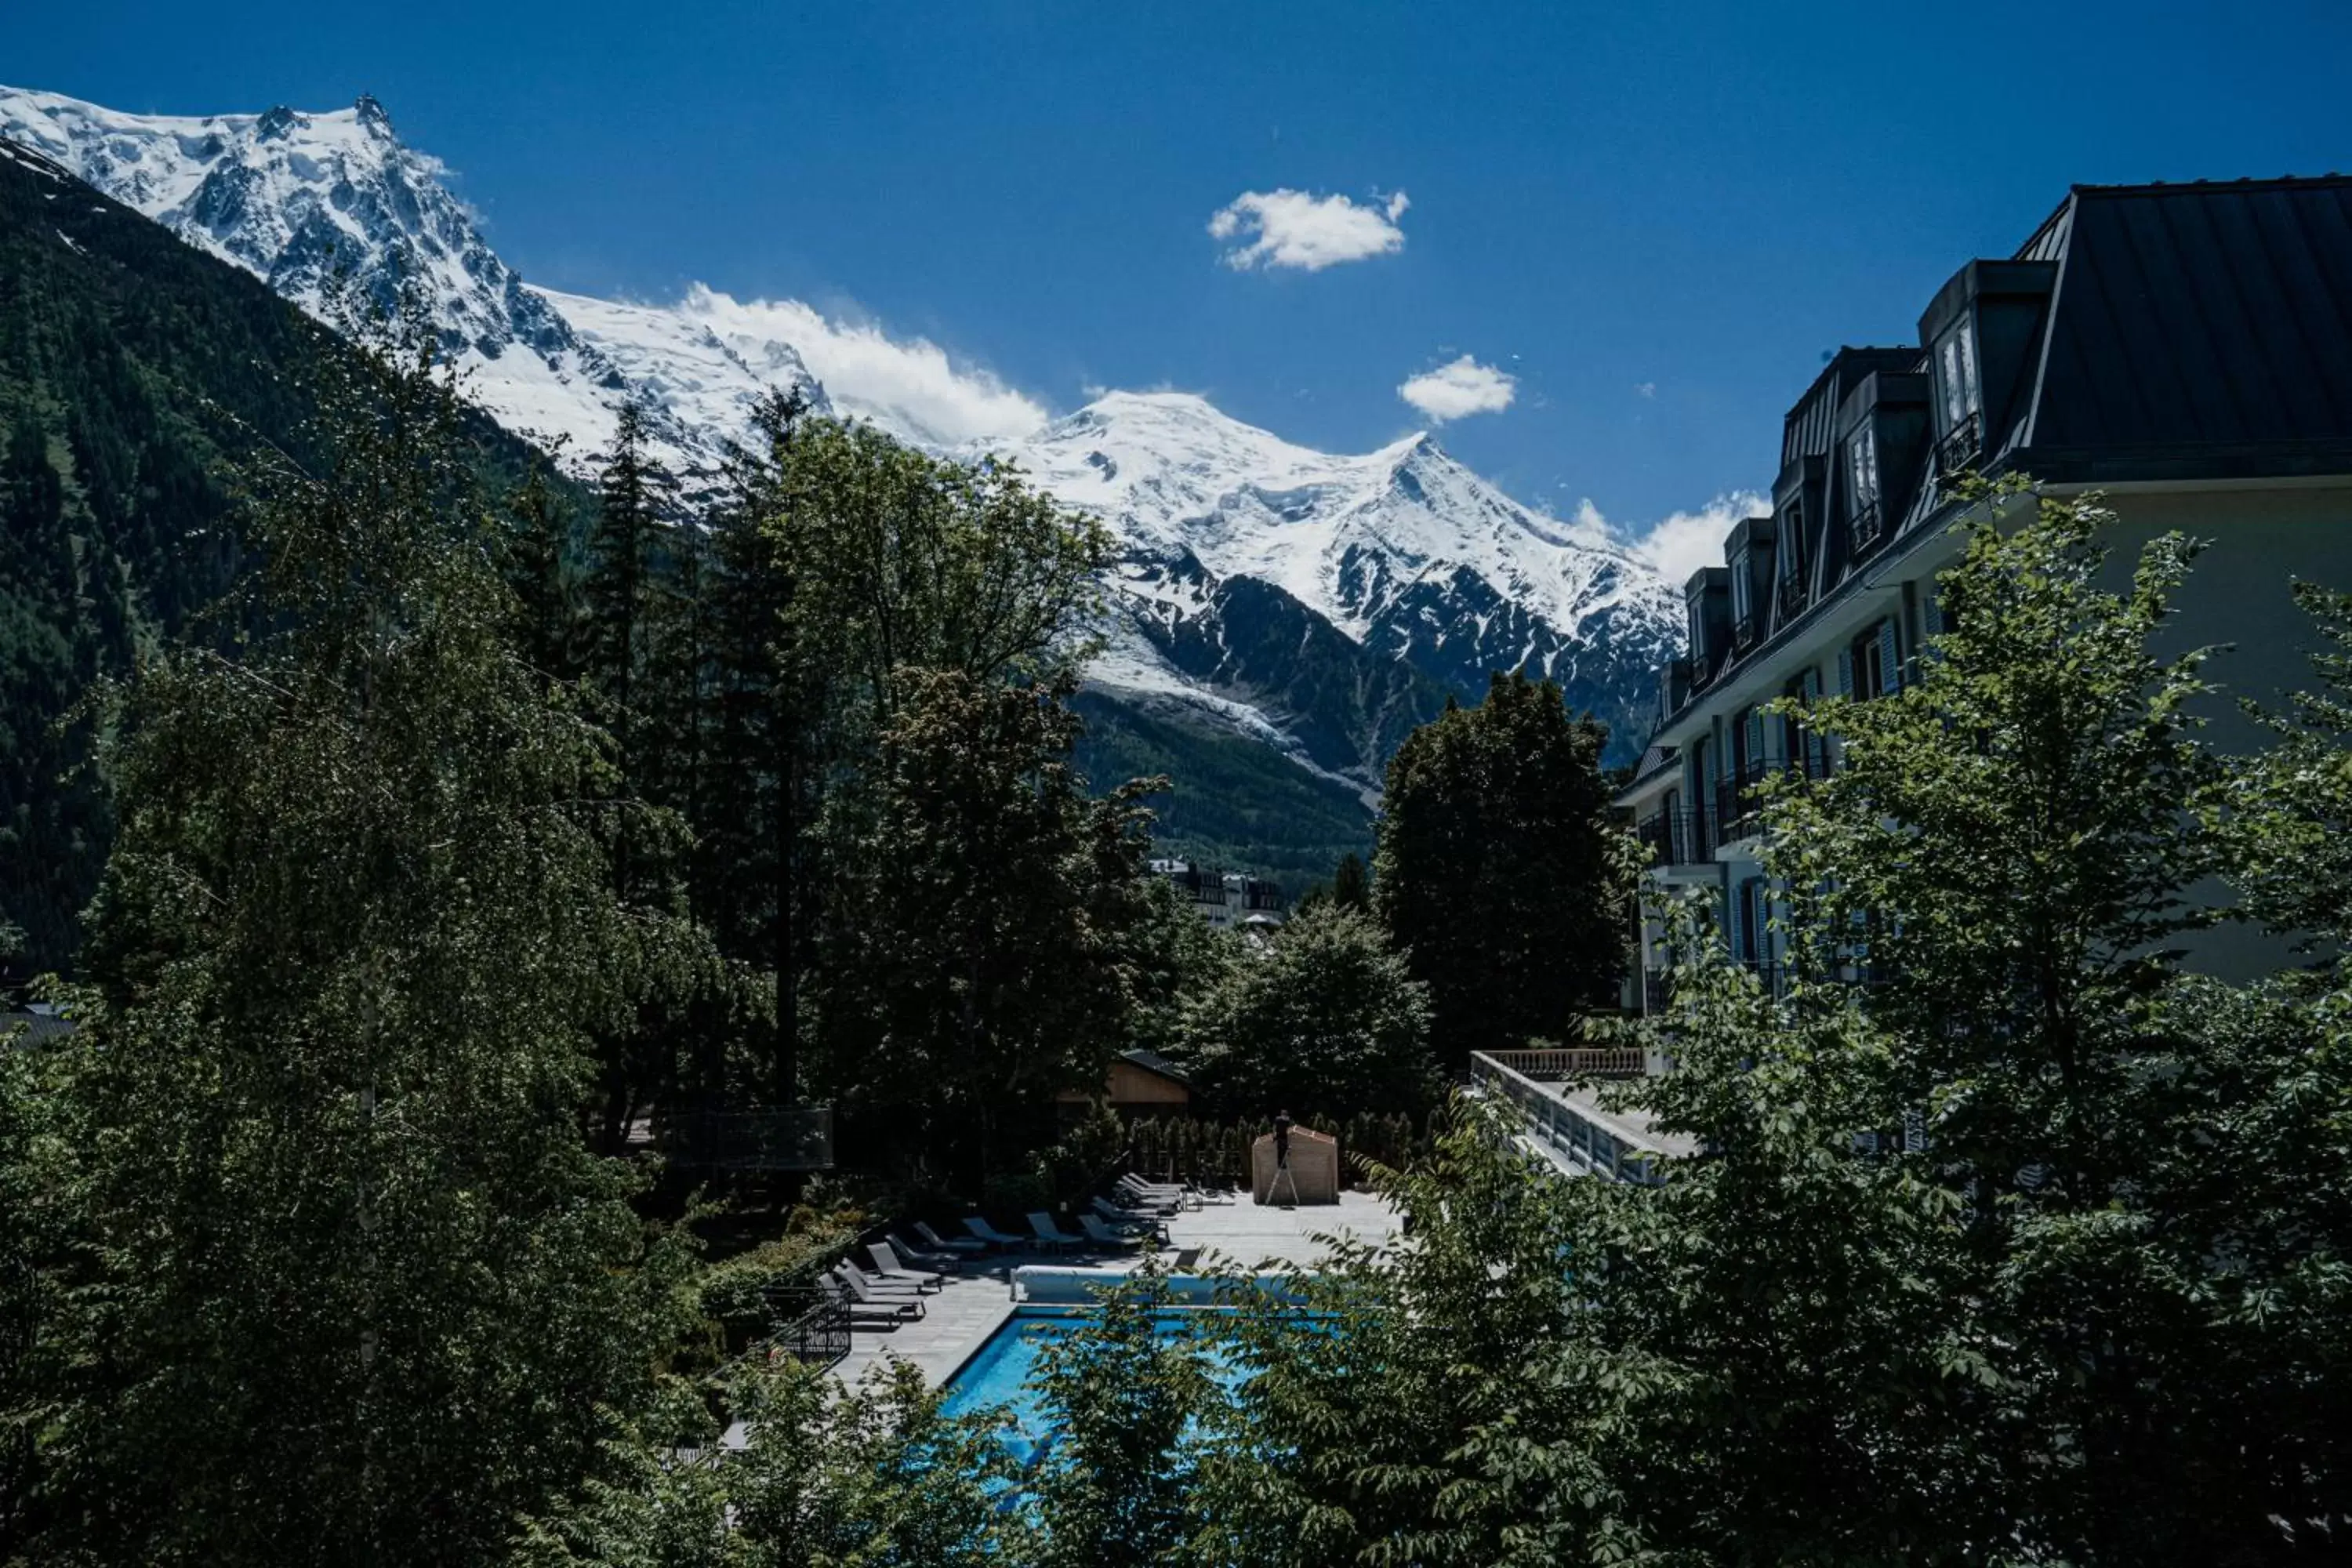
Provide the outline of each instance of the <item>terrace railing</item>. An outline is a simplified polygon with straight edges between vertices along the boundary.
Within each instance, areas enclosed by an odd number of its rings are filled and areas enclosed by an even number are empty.
[[[1480,1092],[1514,1104],[1523,1118],[1527,1136],[1550,1151],[1570,1168],[1608,1180],[1654,1186],[1663,1180],[1662,1165],[1678,1152],[1661,1140],[1638,1135],[1569,1099],[1563,1089],[1529,1077],[1499,1058],[1537,1053],[1473,1053],[1471,1057],[1472,1085]]]
[[[1643,1051],[1638,1047],[1564,1047],[1543,1049],[1505,1050],[1482,1053],[1488,1060],[1538,1082],[1564,1082],[1602,1078],[1631,1078],[1642,1076],[1645,1070]]]
[[[848,1353],[852,1344],[851,1319],[847,1304],[811,1286],[778,1286],[764,1287],[761,1295],[772,1316],[771,1344],[804,1363],[827,1366]]]

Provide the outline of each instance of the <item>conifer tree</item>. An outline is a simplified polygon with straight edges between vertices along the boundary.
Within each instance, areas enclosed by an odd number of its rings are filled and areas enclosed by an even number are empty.
[[[547,466],[534,457],[522,482],[511,492],[507,504],[507,528],[501,562],[503,574],[517,604],[515,639],[524,662],[549,681],[565,684],[579,675],[583,607],[569,561],[572,521]]]
[[[597,519],[591,536],[590,564],[583,593],[588,614],[589,674],[605,699],[625,773],[635,783],[636,684],[647,656],[646,626],[655,590],[661,527],[675,510],[675,479],[648,449],[645,406],[632,400],[617,405],[614,438],[600,462]]]
[[[1613,1005],[1627,960],[1631,874],[1608,818],[1609,796],[1598,763],[1606,732],[1591,720],[1570,718],[1555,684],[1497,673],[1482,705],[1466,710],[1455,705],[1408,738],[1390,763],[1375,863],[1373,908],[1432,996],[1433,1041],[1442,1067],[1459,1072],[1471,1051],[1518,1047],[1531,1039],[1562,1039],[1577,1027],[1580,1013]]]

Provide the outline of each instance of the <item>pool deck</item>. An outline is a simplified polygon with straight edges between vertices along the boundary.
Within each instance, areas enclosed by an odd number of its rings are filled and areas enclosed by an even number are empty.
[[[830,1369],[838,1379],[854,1384],[887,1358],[894,1356],[914,1363],[934,1388],[943,1384],[1013,1312],[1010,1275],[1013,1267],[1052,1262],[1130,1269],[1139,1266],[1142,1256],[1135,1252],[1060,1255],[1024,1252],[971,1260],[938,1292],[923,1297],[927,1316],[889,1331],[857,1331],[850,1352]],[[1370,1194],[1345,1191],[1338,1206],[1258,1207],[1244,1192],[1231,1202],[1181,1211],[1168,1223],[1172,1245],[1156,1255],[1172,1264],[1180,1252],[1196,1253],[1186,1272],[1207,1272],[1213,1258],[1239,1271],[1316,1263],[1327,1254],[1324,1236],[1348,1236],[1373,1243],[1394,1236],[1399,1217],[1386,1203]]]

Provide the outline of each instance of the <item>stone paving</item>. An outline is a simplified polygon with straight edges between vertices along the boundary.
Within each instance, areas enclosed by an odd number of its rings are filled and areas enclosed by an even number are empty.
[[[1012,1313],[1011,1269],[1023,1264],[1076,1264],[1118,1268],[1138,1268],[1142,1255],[1132,1251],[1123,1254],[1092,1252],[1067,1256],[1022,1253],[966,1261],[962,1274],[950,1278],[941,1290],[922,1297],[926,1317],[888,1331],[856,1331],[850,1353],[831,1368],[836,1377],[854,1383],[887,1356],[910,1361],[934,1387],[945,1382]],[[1187,1269],[1202,1269],[1213,1256],[1244,1270],[1316,1262],[1326,1254],[1322,1236],[1347,1235],[1374,1242],[1394,1235],[1398,1218],[1388,1204],[1369,1194],[1347,1191],[1339,1205],[1287,1208],[1255,1205],[1244,1192],[1232,1202],[1183,1210],[1169,1221],[1171,1246],[1156,1255],[1173,1265],[1192,1254]]]

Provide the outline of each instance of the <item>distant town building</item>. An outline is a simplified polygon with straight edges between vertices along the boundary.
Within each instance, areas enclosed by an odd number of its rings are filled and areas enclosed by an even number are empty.
[[[2352,178],[2334,177],[2075,188],[2009,258],[1969,260],[1926,304],[1914,345],[1840,349],[1786,416],[1771,509],[1736,524],[1726,540],[1725,564],[1698,571],[1687,583],[1688,653],[1661,671],[1658,722],[1633,779],[1616,799],[1654,854],[1653,879],[1666,887],[1705,889],[1735,957],[1777,985],[1785,956],[1770,915],[1777,893],[1762,871],[1754,785],[1776,771],[1825,776],[1842,765],[1834,742],[1760,709],[1778,699],[1874,698],[1912,682],[1922,642],[1940,630],[1937,573],[1957,559],[1955,474],[2028,474],[2056,496],[2098,491],[2117,516],[2111,568],[2121,578],[2146,540],[2175,529],[2212,542],[2175,602],[2164,649],[2230,644],[2210,671],[2237,696],[2275,706],[2313,679],[2305,654],[2315,635],[2287,598],[2291,577],[2352,587]],[[2226,931],[2200,941],[2196,962],[2223,973],[2268,966],[2266,956]],[[1649,923],[1629,1002],[1654,1011],[1665,997],[1659,929]],[[2227,700],[2210,711],[2208,739],[2226,748],[2258,737]]]
[[[1161,858],[1150,861],[1150,870],[1174,883],[1196,912],[1215,929],[1249,931],[1278,928],[1284,921],[1285,900],[1276,884],[1260,878],[1203,867],[1181,859]]]

